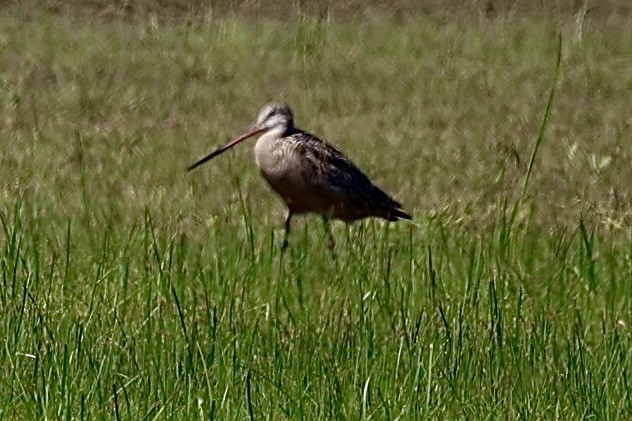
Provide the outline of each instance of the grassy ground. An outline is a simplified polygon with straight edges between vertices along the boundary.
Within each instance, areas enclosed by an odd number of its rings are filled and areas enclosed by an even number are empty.
[[[628,419],[632,414],[629,379],[632,368],[632,322],[631,159],[632,36],[626,15],[593,20],[590,13],[554,14],[546,18],[508,14],[489,19],[478,15],[452,19],[412,16],[405,21],[372,15],[359,21],[307,17],[286,21],[224,16],[218,19],[87,19],[81,14],[40,12],[13,5],[0,14],[0,307],[5,312],[0,322],[0,418],[19,419],[245,419],[584,419]],[[283,207],[257,176],[250,143],[187,175],[186,166],[251,123],[260,106],[272,98],[291,103],[299,125],[335,143],[416,216],[414,222],[388,225],[375,221],[333,227],[338,241],[335,259],[327,250],[319,220],[307,217],[296,224],[288,255],[279,255]],[[523,200],[521,192],[554,77],[558,33],[563,34],[562,68],[550,119]]]

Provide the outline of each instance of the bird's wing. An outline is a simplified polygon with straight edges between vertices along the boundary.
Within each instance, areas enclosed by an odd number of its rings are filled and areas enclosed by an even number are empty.
[[[305,161],[305,177],[331,194],[350,201],[354,201],[358,204],[362,204],[371,208],[400,208],[401,204],[396,201],[372,183],[362,171],[340,151],[333,146],[308,133],[301,132],[291,136],[294,141],[297,151]]]

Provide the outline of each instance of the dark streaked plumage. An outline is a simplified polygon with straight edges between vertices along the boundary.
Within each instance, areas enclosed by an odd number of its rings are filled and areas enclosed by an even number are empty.
[[[410,215],[403,211],[400,204],[371,182],[366,175],[341,152],[333,146],[314,136],[295,127],[292,112],[287,105],[280,103],[270,103],[261,110],[255,124],[243,134],[189,167],[189,171],[248,138],[257,134],[262,134],[255,145],[255,158],[261,174],[288,207],[284,248],[287,244],[291,218],[294,214],[315,213],[322,215],[327,223],[329,217],[349,222],[369,217],[377,217],[392,221],[400,219],[411,219]]]

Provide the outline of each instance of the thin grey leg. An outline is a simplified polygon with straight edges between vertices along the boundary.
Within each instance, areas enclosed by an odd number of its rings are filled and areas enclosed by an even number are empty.
[[[289,237],[291,226],[291,219],[293,215],[291,210],[288,210],[287,219],[286,217],[285,224],[285,230],[284,239],[282,245],[281,251],[284,252],[287,248],[289,244]]]
[[[333,252],[335,248],[335,241],[331,231],[330,222],[330,218],[326,216],[323,216],[323,221],[326,234],[328,242],[328,248]]]

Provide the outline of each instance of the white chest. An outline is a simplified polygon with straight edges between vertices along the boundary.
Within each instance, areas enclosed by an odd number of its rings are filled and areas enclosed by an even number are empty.
[[[273,132],[260,137],[257,142],[254,149],[256,163],[261,173],[267,178],[279,178],[284,176],[289,171],[291,171],[294,164],[293,153],[291,146],[281,138],[274,136]]]

